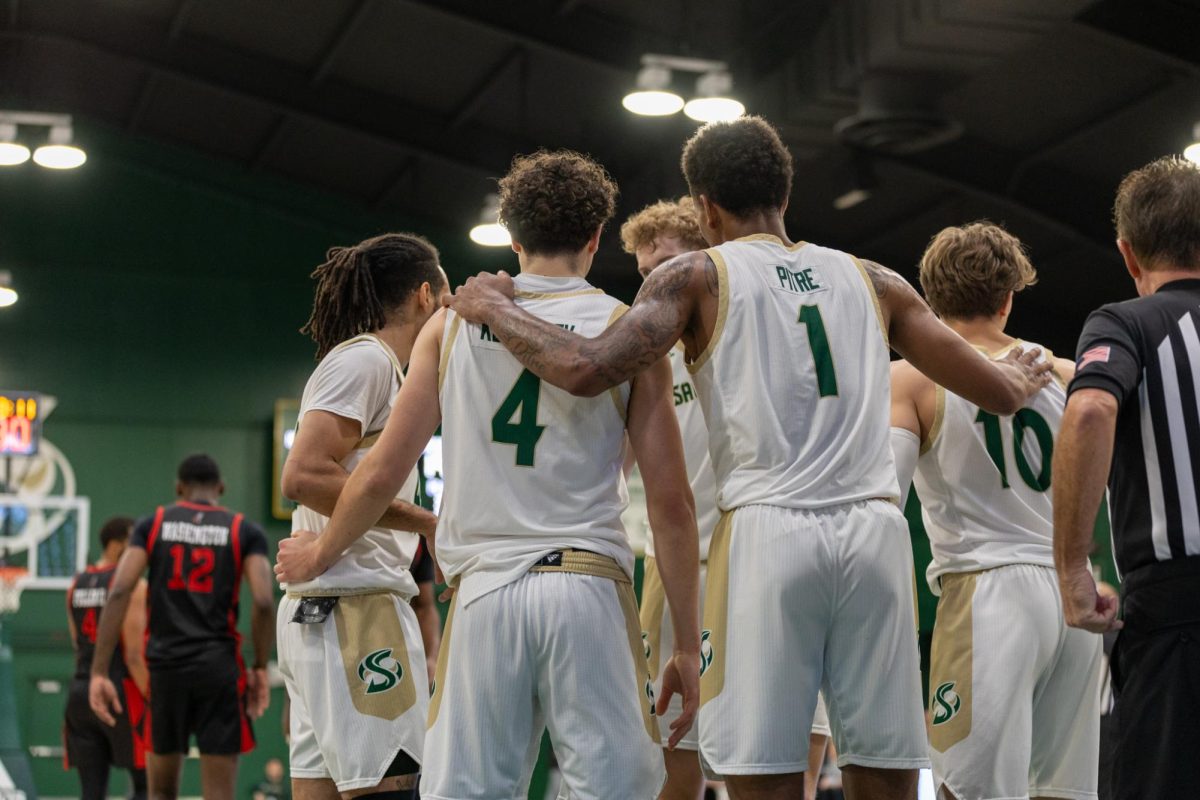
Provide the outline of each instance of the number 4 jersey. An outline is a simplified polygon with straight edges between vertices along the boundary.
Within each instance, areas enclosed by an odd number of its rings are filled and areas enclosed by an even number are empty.
[[[878,302],[862,264],[845,253],[802,242],[787,248],[774,235],[758,234],[726,243],[706,251],[715,264],[719,286],[718,315],[709,344],[690,367],[710,433],[710,451],[717,483],[717,504],[723,511],[755,504],[801,509],[815,509],[878,498],[898,499],[898,486],[889,444],[890,383],[889,355]]]
[[[1060,427],[1066,397],[1061,378],[1036,393],[1016,415],[1001,417],[983,411],[962,398],[937,386],[935,418],[927,439],[922,445],[913,482],[921,502],[933,557],[926,573],[932,591],[940,596],[940,575],[967,572],[1014,564],[1054,566],[1052,550],[1053,519],[1051,489],[1051,467],[1054,439]],[[1017,345],[1027,349],[1040,346],[1026,342],[1019,342],[989,357],[1000,358]],[[1043,359],[1054,357],[1043,347]]]
[[[627,502],[622,467],[625,449],[625,415],[631,391],[628,382],[592,398],[577,397],[545,383],[522,366],[486,326],[470,324],[452,312],[446,317],[439,372],[445,488],[436,539],[438,560],[451,583],[457,585],[459,602],[467,603],[520,577],[537,561],[551,552],[574,547],[614,558],[631,577],[634,559],[619,517]],[[515,277],[515,303],[525,311],[586,337],[599,336],[627,307],[580,278],[555,278],[522,274]]]
[[[151,669],[191,666],[210,657],[228,660],[240,655],[240,636],[237,631],[238,603],[244,558],[256,554],[266,556],[267,546],[263,530],[240,514],[218,506],[180,501],[174,505],[158,508],[154,516],[137,523],[129,544],[146,550],[149,567],[147,603],[148,621],[146,660]]]

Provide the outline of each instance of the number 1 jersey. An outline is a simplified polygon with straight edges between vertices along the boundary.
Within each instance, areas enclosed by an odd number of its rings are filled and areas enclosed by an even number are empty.
[[[719,287],[717,320],[708,345],[690,366],[709,431],[709,447],[717,483],[717,502],[722,511],[755,504],[801,509],[815,509],[872,499],[898,499],[899,493],[889,442],[890,387],[888,346],[877,299],[862,265],[848,254],[802,242],[787,248],[777,237],[759,233],[706,250],[715,265]]]
[[[933,592],[940,595],[940,576],[946,573],[967,572],[1013,564],[1030,564],[1053,567],[1051,472],[1054,439],[1059,430],[1066,399],[1064,384],[1055,373],[1055,380],[1036,394],[1015,415],[1002,417],[984,412],[963,398],[937,387],[934,421],[917,463],[914,485],[921,501],[924,524],[930,540],[932,557],[926,577]],[[1013,344],[1028,349],[1041,346],[1021,341]],[[1001,358],[1011,347],[990,356]],[[1044,347],[1042,359],[1053,357]]]
[[[520,364],[486,326],[471,324],[449,311],[442,342],[439,376],[445,492],[436,537],[437,557],[449,581],[457,585],[459,602],[467,603],[522,576],[537,560],[558,549],[583,549],[611,557],[632,577],[634,558],[619,516],[628,502],[622,470],[625,448],[625,416],[630,394],[628,382],[591,398],[578,397],[544,382]],[[627,307],[580,278],[555,278],[522,274],[515,277],[515,302],[526,312],[586,337],[599,336]]]
[[[240,514],[218,506],[180,501],[173,505],[158,508],[154,516],[137,523],[129,544],[146,550],[149,566],[147,604],[148,615],[146,657],[149,668],[172,668],[208,663],[209,657],[224,660],[240,655],[240,636],[237,630],[239,593],[244,559],[251,554],[266,555],[267,545],[263,530]]]

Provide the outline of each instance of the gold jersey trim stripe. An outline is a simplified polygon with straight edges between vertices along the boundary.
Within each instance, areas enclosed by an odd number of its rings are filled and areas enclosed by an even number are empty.
[[[762,233],[756,233],[735,239],[736,242],[767,241],[775,243],[789,251],[793,252],[809,244],[804,241],[797,242],[789,246],[784,244],[781,238],[772,234]]]
[[[438,391],[440,396],[447,372],[448,363],[450,359],[454,343],[461,324],[462,317],[456,313],[447,312],[453,314],[449,331],[441,345],[441,350],[439,359],[438,378]]]
[[[631,584],[631,579],[613,558],[600,554],[577,550],[567,550],[562,552],[562,559],[558,565],[536,565],[530,568],[530,572],[565,572],[583,574],[610,579],[619,583]]]
[[[875,310],[878,323],[885,345],[890,347],[890,343],[887,329],[880,301],[870,277],[865,267],[857,256],[850,256],[864,281]]]
[[[718,277],[718,312],[711,337],[706,347],[693,362],[686,365],[690,374],[696,374],[712,356],[719,342],[727,321],[730,290],[727,265],[721,253],[715,248],[711,248],[704,251],[714,263]]]
[[[623,421],[627,421],[627,403],[622,401],[620,384],[609,389],[609,393],[618,414]],[[606,328],[610,327],[629,310],[629,306],[623,303],[619,303],[614,309],[609,319],[606,324]]]
[[[442,699],[445,693],[445,686],[447,667],[452,641],[452,634],[455,611],[459,605],[457,593],[452,599],[445,622],[435,669],[434,687],[430,700],[427,725],[427,729],[431,729],[434,725],[438,716]]]
[[[596,288],[590,288],[567,292],[532,292],[521,290],[515,290],[513,295],[517,298],[536,300],[542,300],[563,299],[589,295],[604,294],[603,290]]]
[[[1055,382],[1065,391],[1068,387],[1068,383],[1058,371],[1056,363],[1057,358],[1053,352],[1048,348],[1042,347],[1044,356],[1052,365],[1051,373]]]
[[[942,429],[944,421],[946,401],[946,390],[941,386],[935,383],[935,407],[933,423],[926,437],[921,443],[918,455],[923,455],[930,451],[936,443]]]

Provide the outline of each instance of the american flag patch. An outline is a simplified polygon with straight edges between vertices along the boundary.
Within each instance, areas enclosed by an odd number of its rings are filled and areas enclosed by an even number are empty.
[[[1108,363],[1110,354],[1110,346],[1097,346],[1085,352],[1081,357],[1078,364],[1078,368],[1081,369],[1091,363],[1097,362]]]

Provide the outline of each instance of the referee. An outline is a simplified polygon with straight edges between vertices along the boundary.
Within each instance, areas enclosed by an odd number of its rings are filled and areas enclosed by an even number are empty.
[[[1200,167],[1179,158],[1163,158],[1127,175],[1120,185],[1115,206],[1117,243],[1140,298],[1102,307],[1090,315],[1079,340],[1077,365],[1054,457],[1055,556],[1066,620],[1071,625],[1098,632],[1120,629],[1112,656],[1115,746],[1111,796],[1115,799],[1200,797],[1200,551],[1200,188]],[[1087,561],[1093,521],[1108,479],[1115,558],[1123,579],[1123,620],[1116,620],[1118,601],[1098,595]]]

